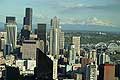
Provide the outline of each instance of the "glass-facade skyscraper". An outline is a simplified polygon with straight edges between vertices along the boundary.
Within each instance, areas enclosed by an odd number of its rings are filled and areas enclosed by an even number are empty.
[[[32,8],[26,8],[25,13],[24,22],[23,20],[24,29],[31,31],[32,31]]]
[[[11,45],[13,49],[15,48],[17,40],[17,25],[15,19],[15,17],[8,17],[10,18],[6,17],[6,22],[5,26],[7,34],[7,44]]]
[[[37,28],[38,26],[37,30],[37,34],[38,40],[43,40],[44,42],[44,52],[45,54],[47,50],[46,49],[46,24],[38,24]]]

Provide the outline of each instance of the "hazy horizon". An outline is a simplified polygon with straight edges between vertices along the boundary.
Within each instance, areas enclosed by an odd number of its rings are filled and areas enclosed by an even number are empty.
[[[17,19],[17,23],[22,24],[23,19],[26,6],[27,7],[29,7],[33,8],[33,22],[34,24],[39,23],[49,23],[51,18],[55,16],[58,16],[63,24],[90,24],[110,26],[115,26],[119,27],[120,25],[119,20],[120,22],[120,17],[119,15],[120,11],[119,6],[120,8],[120,1],[118,0],[59,0],[61,1],[55,0],[11,0],[13,1],[7,0],[0,0],[0,22],[5,22],[5,17],[8,16],[15,16]]]

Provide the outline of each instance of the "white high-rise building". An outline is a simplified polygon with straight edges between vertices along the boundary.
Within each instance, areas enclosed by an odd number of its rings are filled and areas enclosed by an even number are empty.
[[[76,45],[70,45],[69,50],[69,63],[70,65],[75,64],[76,55],[75,46]]]
[[[36,60],[36,51],[37,45],[35,40],[24,40],[24,41],[21,48],[22,55],[22,59],[29,59]]]
[[[60,27],[60,31],[59,35],[60,33],[59,44],[59,53],[60,55],[64,53],[64,41],[65,43],[64,33],[61,29]]]
[[[50,55],[58,56],[59,52],[59,48],[60,34],[59,23],[59,19],[56,18],[58,17],[54,17],[51,21],[51,25],[50,36]]]
[[[6,23],[5,26],[7,34],[7,44],[11,44],[13,49],[15,48],[17,40],[17,24],[15,23]]]
[[[76,45],[75,46],[76,55],[77,53],[80,57],[80,36],[73,36],[72,39],[72,44]]]
[[[58,67],[57,69],[58,65],[58,61],[59,60],[55,59],[53,61],[53,80],[57,80],[58,79],[57,75],[58,77],[58,73],[57,71]]]

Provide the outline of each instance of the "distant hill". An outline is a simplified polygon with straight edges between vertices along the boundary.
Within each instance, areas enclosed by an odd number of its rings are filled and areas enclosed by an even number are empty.
[[[111,32],[120,32],[120,27],[114,27],[108,26],[94,25],[88,25],[74,24],[61,24],[61,28],[64,30],[71,30],[84,31],[98,31]],[[4,23],[0,22],[0,31],[4,31]],[[18,27],[17,28],[19,32],[22,28],[22,24],[18,24]],[[37,27],[36,23],[34,26],[33,24],[33,32],[36,27],[37,29]],[[47,25],[47,30],[51,29],[50,28],[50,25]]]
[[[88,25],[74,24],[65,24],[60,26],[63,28],[61,29],[66,30],[77,30],[84,31],[82,30],[87,31],[104,31],[107,32],[105,31],[110,32],[120,32],[120,27],[114,27],[108,26],[94,25]]]

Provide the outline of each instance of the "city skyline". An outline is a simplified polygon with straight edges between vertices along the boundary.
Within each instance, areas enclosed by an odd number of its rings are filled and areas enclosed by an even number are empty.
[[[85,0],[64,0],[60,1],[50,0],[43,1],[43,0],[15,0],[11,1],[5,0],[1,0],[0,7],[1,11],[0,18],[0,80],[70,80],[120,80],[120,29],[119,16],[118,12],[120,12],[118,8],[120,3],[119,4],[120,0],[104,0],[100,1],[92,0],[91,1]],[[4,29],[1,28],[4,27]]]
[[[20,1],[16,0],[11,1],[5,0],[1,0],[0,3],[0,10],[1,8],[0,15],[0,22],[5,22],[5,16],[15,16],[17,19],[17,23],[22,23],[23,21],[22,17],[26,15],[24,15],[24,10],[26,7],[30,7],[33,8],[33,23],[35,24],[39,22],[43,23],[48,23],[52,17],[56,15],[57,16],[61,19],[61,23],[66,24],[90,24],[101,25],[114,26],[112,25],[119,27],[120,25],[119,21],[120,19],[119,12],[120,14],[119,6],[120,8],[120,1],[118,0],[101,0],[103,1],[95,0],[90,0],[92,1],[84,0],[64,0],[60,1],[52,0],[19,0]]]

